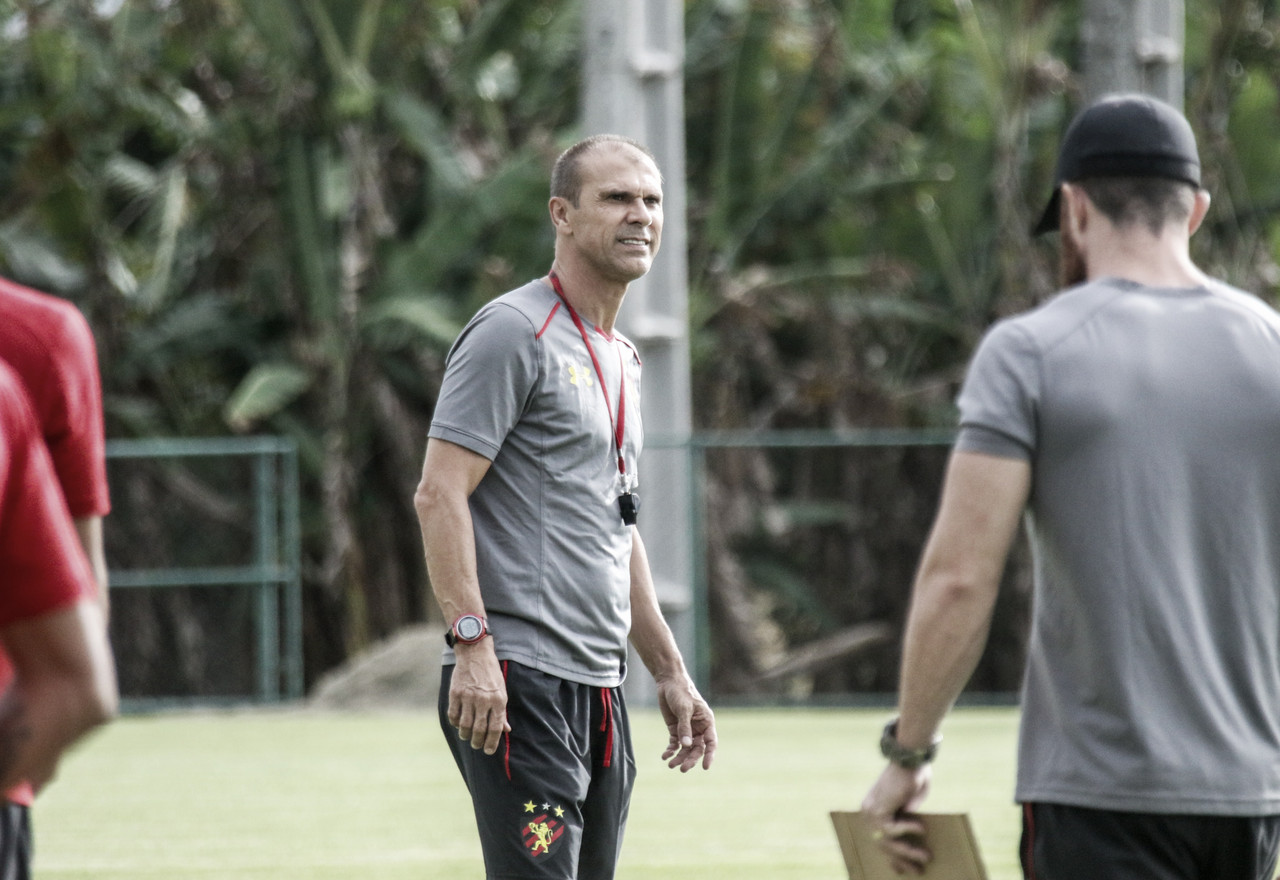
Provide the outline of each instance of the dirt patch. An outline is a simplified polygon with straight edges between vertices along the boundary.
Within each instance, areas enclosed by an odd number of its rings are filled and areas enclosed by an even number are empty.
[[[440,626],[420,625],[404,628],[393,636],[372,646],[343,665],[323,676],[314,687],[308,701],[311,707],[326,709],[378,709],[391,708],[420,709],[435,708],[439,689],[440,663],[443,645]]]

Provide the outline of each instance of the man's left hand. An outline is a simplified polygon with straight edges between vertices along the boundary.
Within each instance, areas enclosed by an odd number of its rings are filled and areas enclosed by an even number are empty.
[[[717,739],[713,712],[686,675],[682,680],[666,680],[657,683],[659,707],[669,732],[669,742],[662,756],[670,768],[679,767],[682,773],[690,771],[701,760],[703,769],[709,769],[713,761]]]

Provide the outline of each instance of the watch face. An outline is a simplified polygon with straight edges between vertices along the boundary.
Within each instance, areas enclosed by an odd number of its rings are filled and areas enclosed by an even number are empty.
[[[479,638],[483,632],[483,625],[479,618],[472,616],[464,616],[457,621],[455,627],[457,638],[463,641],[473,641]]]

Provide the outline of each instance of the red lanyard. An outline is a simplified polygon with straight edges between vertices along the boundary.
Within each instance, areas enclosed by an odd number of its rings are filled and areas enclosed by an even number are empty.
[[[585,325],[565,296],[561,283],[556,273],[552,271],[549,277],[554,288],[563,303],[580,334],[589,354],[603,393],[610,422],[620,475],[625,479],[626,475],[625,462],[622,451],[625,434],[625,371],[621,351],[618,352],[620,377],[618,417],[615,424],[610,399],[601,366],[590,340]]]

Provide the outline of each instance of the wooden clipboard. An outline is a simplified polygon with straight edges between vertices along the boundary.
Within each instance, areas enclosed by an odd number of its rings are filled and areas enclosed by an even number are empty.
[[[921,877],[925,880],[989,880],[967,814],[921,814],[926,830],[926,837],[934,857]],[[903,880],[893,870],[888,859],[871,835],[873,828],[860,812],[832,812],[831,817],[849,875],[851,880]]]

